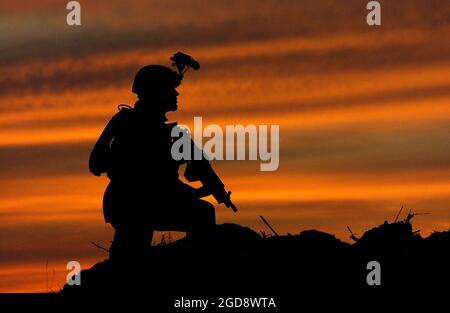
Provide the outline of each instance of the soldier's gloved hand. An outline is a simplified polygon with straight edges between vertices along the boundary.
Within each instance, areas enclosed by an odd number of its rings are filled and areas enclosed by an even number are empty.
[[[198,198],[202,198],[208,196],[212,194],[211,192],[206,186],[202,185],[202,186],[196,189],[196,193]]]
[[[195,198],[202,198],[211,194],[211,192],[204,186],[198,187],[200,188],[195,188],[192,186],[183,182],[179,181],[180,185],[180,187],[184,192],[188,192],[194,195]]]

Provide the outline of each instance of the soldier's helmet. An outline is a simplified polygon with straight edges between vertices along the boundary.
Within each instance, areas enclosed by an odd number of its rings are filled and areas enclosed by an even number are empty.
[[[144,94],[150,93],[155,91],[164,90],[175,88],[180,85],[182,76],[168,67],[160,65],[147,65],[140,69],[137,73],[134,80],[132,87],[132,92],[139,95]]]

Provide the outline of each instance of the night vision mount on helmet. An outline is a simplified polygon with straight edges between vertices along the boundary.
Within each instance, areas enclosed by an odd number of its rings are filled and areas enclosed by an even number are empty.
[[[186,71],[190,68],[197,70],[200,68],[200,63],[190,56],[181,52],[177,52],[169,59],[173,62],[172,66],[176,67],[177,72],[168,67],[160,65],[149,65],[145,66],[138,71],[133,82],[132,92],[139,95],[158,90],[170,88],[175,88],[180,85]]]
[[[171,66],[175,66],[177,69],[179,74],[183,76],[183,74],[190,68],[194,68],[192,69],[197,70],[201,67],[200,66],[199,62],[194,59],[190,56],[186,54],[181,52],[177,52],[169,59],[173,62]]]

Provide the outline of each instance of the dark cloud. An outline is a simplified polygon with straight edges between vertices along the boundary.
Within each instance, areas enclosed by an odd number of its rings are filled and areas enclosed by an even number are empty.
[[[14,58],[30,56],[56,56],[64,54],[82,54],[94,51],[108,51],[132,47],[166,47],[175,43],[196,45],[233,40],[246,40],[297,35],[307,36],[315,34],[333,34],[349,31],[353,32],[368,29],[365,22],[366,4],[358,0],[351,0],[337,3],[333,0],[303,0],[265,1],[253,0],[249,1],[227,0],[208,2],[199,0],[183,1],[129,1],[125,3],[117,1],[91,1],[83,4],[83,27],[71,28],[64,24],[63,16],[67,13],[59,0],[46,5],[46,20],[61,26],[59,35],[46,41],[22,43],[24,49]],[[383,3],[383,24],[392,29],[412,27],[431,28],[448,24],[449,3],[445,0],[400,0]],[[24,13],[29,12],[30,4],[17,3],[13,6],[21,7]],[[13,48],[5,55],[14,57]],[[43,14],[36,7],[35,14]],[[32,52],[27,49],[28,45],[33,47]]]
[[[407,45],[391,43],[374,47],[359,47],[347,46],[330,48],[324,51],[300,51],[288,53],[281,51],[273,55],[249,55],[224,57],[218,60],[202,62],[201,80],[221,83],[221,79],[228,78],[237,80],[248,77],[255,79],[265,77],[280,79],[296,76],[301,77],[313,74],[335,74],[358,71],[367,72],[374,70],[409,68],[413,66],[419,69],[428,66],[450,63],[450,44],[444,44],[439,46],[433,45],[439,38],[433,36],[433,40],[420,41]],[[16,94],[28,94],[57,93],[69,90],[74,91],[88,90],[93,91],[107,87],[119,87],[130,86],[135,73],[142,65],[132,59],[124,64],[98,68],[87,63],[85,67],[71,67],[68,60],[65,67],[51,70],[45,69],[45,65],[40,69],[33,66],[30,70],[20,74],[20,78],[12,76],[0,77],[0,92],[5,95]],[[367,43],[373,40],[368,34]],[[190,78],[195,82],[199,78]]]
[[[445,141],[446,134],[442,132],[442,125],[435,125],[435,128],[418,129],[407,127],[389,131],[383,131],[381,135],[375,130],[362,131],[353,129],[333,128],[316,132],[312,130],[289,134],[280,141],[280,172],[287,171],[293,168],[304,175],[333,174],[361,175],[369,180],[374,179],[379,180],[383,175],[387,181],[405,176],[409,178],[420,177],[430,180],[444,180],[450,169],[450,146],[441,144]]]
[[[404,89],[381,92],[377,90],[356,95],[352,95],[329,97],[322,99],[291,101],[267,102],[262,102],[256,105],[243,104],[238,101],[234,103],[233,111],[229,107],[213,106],[209,106],[206,113],[209,118],[220,117],[228,117],[240,115],[262,115],[269,114],[296,113],[318,112],[336,109],[345,108],[349,109],[364,106],[365,108],[376,107],[384,107],[388,108],[393,102],[400,101],[413,101],[446,97],[450,95],[450,85],[443,84],[433,86],[404,88]],[[57,129],[63,126],[96,126],[106,124],[110,117],[106,113],[102,115],[94,114],[90,116],[86,115],[81,117],[74,111],[74,116],[54,117],[50,114],[41,118],[18,121],[13,120],[3,122],[2,129],[8,130],[14,130],[24,128],[36,128]],[[183,106],[173,117],[177,119],[191,119],[193,114],[203,110],[197,107],[192,108]],[[23,107],[19,108],[16,106],[10,110],[19,111],[26,111],[27,107]],[[110,107],[114,108],[115,104]]]
[[[80,116],[74,112],[73,116],[54,117],[50,115],[42,117],[38,119],[20,120],[6,120],[2,125],[2,129],[9,130],[15,130],[28,128],[39,129],[43,128],[50,129],[61,129],[62,127],[79,126],[105,125],[111,116],[108,116],[106,113],[101,115],[97,114],[88,115]],[[110,107],[114,110],[114,104]]]
[[[88,173],[88,157],[94,143],[77,143],[73,144],[61,144],[47,145],[4,147],[0,148],[0,161],[1,167],[0,176],[0,180],[6,180],[16,178],[37,178],[42,177],[68,175],[82,173]]]
[[[83,58],[92,54],[140,49],[144,51],[159,50],[175,47],[190,48],[237,42],[247,42],[256,40],[299,36],[307,38],[317,36],[327,39],[345,33],[366,33],[370,42],[372,32],[369,31],[365,22],[366,7],[358,0],[341,2],[337,6],[335,1],[327,0],[318,2],[313,0],[295,1],[255,1],[242,2],[218,1],[209,4],[202,1],[165,1],[163,5],[156,2],[138,1],[122,4],[118,1],[85,4],[83,26],[76,28],[66,26],[61,16],[66,13],[60,6],[60,2],[54,3],[53,15],[44,15],[39,18],[45,20],[51,19],[52,24],[61,25],[55,33],[46,33],[47,29],[41,29],[42,35],[33,40],[17,42],[3,49],[0,65],[20,64],[28,60],[39,60],[44,62],[67,57]],[[383,11],[383,24],[388,26],[390,31],[402,29],[407,33],[410,28],[426,30],[431,34],[436,28],[448,26],[447,13],[450,9],[447,0],[410,0],[385,3]],[[31,28],[27,33],[33,33]]]
[[[238,114],[266,114],[285,113],[318,112],[333,109],[346,108],[350,109],[360,107],[369,108],[373,106],[380,107],[387,107],[392,106],[392,102],[401,101],[428,99],[443,97],[450,95],[450,85],[437,85],[429,87],[409,88],[398,90],[380,92],[376,90],[358,95],[348,95],[344,96],[328,97],[324,99],[310,100],[301,100],[294,102],[288,101],[273,103],[261,103],[257,105],[242,105],[236,104],[232,111],[227,108],[214,107],[208,108],[208,115],[212,116],[216,115],[221,116],[230,116]]]

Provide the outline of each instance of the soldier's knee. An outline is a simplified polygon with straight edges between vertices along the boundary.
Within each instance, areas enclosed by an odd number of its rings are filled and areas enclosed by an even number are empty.
[[[204,218],[206,222],[211,224],[211,223],[215,224],[215,209],[214,205],[209,202],[202,200],[200,200],[199,207],[201,214]]]
[[[201,200],[203,205],[205,209],[205,210],[209,210],[213,211],[215,210],[214,205],[207,201]]]

